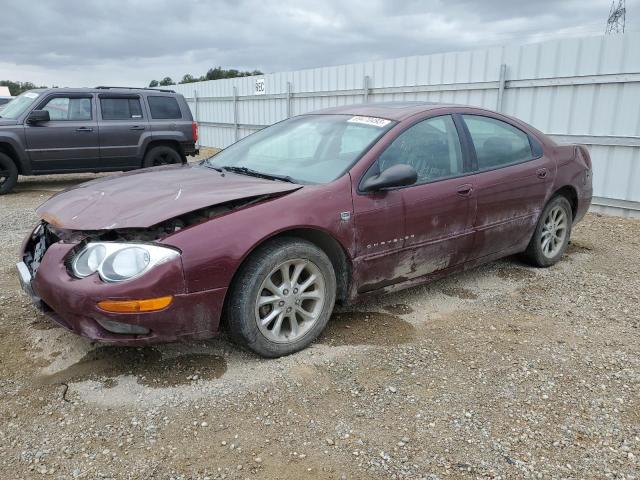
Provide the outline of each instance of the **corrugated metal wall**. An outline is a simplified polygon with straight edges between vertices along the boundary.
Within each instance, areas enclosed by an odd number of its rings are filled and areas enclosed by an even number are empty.
[[[224,147],[262,127],[291,116],[327,107],[355,103],[400,100],[429,100],[474,105],[501,111],[524,120],[563,143],[583,143],[589,145],[594,165],[594,208],[614,213],[640,217],[640,33],[628,33],[623,35],[579,38],[524,45],[511,45],[473,51],[418,56],[241,78],[176,85],[175,89],[186,96],[194,115],[200,123],[201,145]],[[255,95],[256,78],[264,78],[266,95]]]

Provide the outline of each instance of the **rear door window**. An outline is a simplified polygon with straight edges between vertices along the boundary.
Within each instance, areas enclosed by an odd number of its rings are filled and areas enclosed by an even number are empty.
[[[528,135],[521,130],[505,122],[493,118],[475,115],[462,115],[470,134],[476,153],[479,171],[489,170],[522,162],[533,159],[534,157]]]
[[[102,120],[123,120],[138,119],[143,118],[141,104],[139,98],[126,98],[116,97],[112,98],[108,97],[101,97],[100,100],[102,116]]]
[[[152,119],[178,119],[183,118],[176,98],[167,96],[149,96],[147,97]]]

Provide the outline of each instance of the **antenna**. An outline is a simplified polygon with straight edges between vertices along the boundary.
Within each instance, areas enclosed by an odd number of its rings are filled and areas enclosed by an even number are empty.
[[[617,7],[615,0],[612,1],[609,14],[606,27],[605,34],[613,34],[624,33],[625,29],[625,19],[626,13],[625,0],[618,0]]]

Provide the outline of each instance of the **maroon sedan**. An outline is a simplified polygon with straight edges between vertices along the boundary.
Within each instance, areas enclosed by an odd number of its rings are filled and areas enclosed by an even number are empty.
[[[543,134],[517,119],[479,108],[429,103],[391,103],[345,106],[291,118],[253,134],[198,165],[160,167],[98,179],[55,195],[37,210],[43,220],[24,242],[18,267],[23,287],[40,307],[57,322],[76,333],[103,342],[131,345],[215,336],[223,325],[237,342],[266,357],[278,357],[308,346],[326,326],[335,304],[412,286],[520,252],[535,266],[546,267],[557,263],[568,245],[572,225],[586,213],[592,196],[591,163],[587,150],[580,146],[559,146]]]

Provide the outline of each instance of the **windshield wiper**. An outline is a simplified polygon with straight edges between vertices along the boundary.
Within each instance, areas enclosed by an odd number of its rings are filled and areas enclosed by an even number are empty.
[[[200,162],[200,165],[204,165],[205,167],[213,169],[219,172],[223,172],[223,169],[212,164],[207,161],[210,159],[205,159]]]
[[[222,169],[235,173],[242,174],[255,177],[282,181],[290,183],[297,183],[292,177],[283,175],[270,174],[257,171],[246,167],[230,166],[223,166]]]

